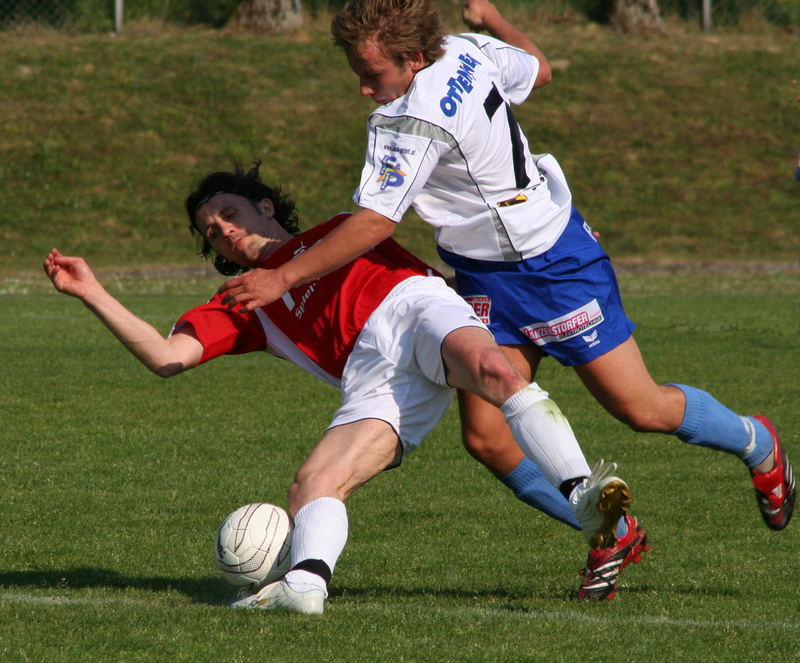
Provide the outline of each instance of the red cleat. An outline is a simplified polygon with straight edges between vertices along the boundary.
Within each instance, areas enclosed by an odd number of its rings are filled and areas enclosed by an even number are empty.
[[[755,472],[751,470],[751,476],[760,510],[765,522],[770,529],[781,530],[787,526],[791,518],[796,500],[796,489],[793,471],[774,425],[768,418],[760,415],[752,417],[762,423],[769,431],[773,440],[774,467],[766,472]]]
[[[642,553],[650,550],[645,530],[641,527],[633,516],[628,514],[624,516],[628,527],[628,531],[625,536],[617,540],[613,547],[597,550],[589,549],[586,567],[579,573],[584,576],[576,598],[588,600],[605,600],[613,598],[617,587],[617,580],[621,571],[631,562],[636,563],[640,561]]]

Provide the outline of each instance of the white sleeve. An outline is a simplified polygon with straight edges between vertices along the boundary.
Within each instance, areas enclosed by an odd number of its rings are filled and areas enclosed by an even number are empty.
[[[365,162],[359,187],[352,199],[361,207],[370,209],[398,222],[427,182],[431,174],[448,146],[430,137],[405,134],[370,126],[368,133],[368,142]]]
[[[539,69],[539,60],[534,56],[523,50],[488,35],[467,33],[460,36],[474,43],[498,68],[500,72],[503,91],[510,102],[514,104],[521,104],[526,100],[533,88]]]

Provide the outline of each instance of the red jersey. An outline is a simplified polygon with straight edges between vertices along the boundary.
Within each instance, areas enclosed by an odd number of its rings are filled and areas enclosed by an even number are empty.
[[[437,274],[433,269],[404,249],[392,239],[387,239],[346,265],[310,283],[293,288],[280,299],[253,312],[239,313],[221,304],[221,295],[217,295],[206,304],[194,308],[180,317],[173,330],[178,332],[182,324],[191,324],[198,339],[204,347],[201,363],[223,354],[240,354],[260,350],[264,350],[288,360],[329,383],[338,384],[345,364],[360,332],[370,315],[397,284],[412,276]],[[274,269],[308,249],[348,218],[350,214],[340,214],[290,240],[262,263],[260,267]]]

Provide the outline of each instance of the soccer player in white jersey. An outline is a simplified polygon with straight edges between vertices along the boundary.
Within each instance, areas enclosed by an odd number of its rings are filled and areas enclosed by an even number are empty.
[[[286,290],[350,260],[361,251],[391,235],[409,205],[434,228],[439,254],[455,271],[459,291],[476,308],[516,366],[532,380],[542,357],[548,355],[573,368],[596,399],[613,415],[636,431],[672,434],[687,443],[727,452],[740,457],[749,470],[762,516],[769,528],[780,531],[789,523],[795,500],[795,483],[791,467],[773,424],[764,416],[740,416],[700,389],[680,384],[659,385],[651,378],[632,334],[634,326],[624,314],[611,262],[574,206],[566,179],[553,155],[534,155],[510,108],[550,79],[550,65],[533,41],[505,20],[489,0],[466,0],[463,17],[470,27],[491,33],[443,36],[433,0],[352,0],[334,17],[333,34],[359,79],[360,92],[381,104],[369,117],[367,155],[355,200],[362,208],[301,259],[273,271],[258,270],[227,282],[226,303],[247,309],[279,298]],[[481,399],[466,393],[459,395],[466,447],[521,496],[536,474],[505,430],[502,413]],[[579,597],[608,598],[631,546],[641,545],[623,530],[619,548],[590,554]]]
[[[600,461],[591,472],[577,443],[556,448],[538,446],[529,431],[543,429],[558,437],[566,422],[543,391],[529,382],[513,367],[471,307],[427,266],[388,238],[344,266],[286,293],[274,303],[242,313],[223,304],[221,294],[182,315],[167,338],[105,291],[83,258],[65,256],[54,248],[43,262],[45,271],[58,291],[78,297],[144,365],[163,378],[182,373],[220,355],[265,351],[292,362],[328,383],[340,386],[343,402],[324,435],[299,469],[287,496],[295,527],[291,554],[292,566],[284,579],[260,588],[231,605],[236,608],[258,608],[322,614],[328,582],[347,539],[348,523],[344,502],[355,489],[385,469],[399,464],[403,454],[414,449],[448,410],[455,388],[476,392],[505,412],[516,440],[530,451],[552,483],[573,482],[570,504],[588,542],[599,549],[614,545],[616,521],[629,509],[631,494],[625,482],[613,475],[616,465]],[[215,267],[225,275],[253,267],[273,269],[298,258],[347,220],[345,213],[299,235],[292,200],[261,182],[257,166],[246,174],[237,166],[235,172],[211,173],[185,201],[191,229],[201,238],[203,255],[215,254]]]

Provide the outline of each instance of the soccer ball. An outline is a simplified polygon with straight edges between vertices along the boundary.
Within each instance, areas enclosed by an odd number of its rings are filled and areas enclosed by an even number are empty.
[[[263,585],[279,580],[289,569],[293,525],[286,511],[280,507],[266,503],[253,503],[241,507],[229,515],[222,524],[216,537],[216,560],[224,578],[237,587]]]

